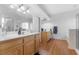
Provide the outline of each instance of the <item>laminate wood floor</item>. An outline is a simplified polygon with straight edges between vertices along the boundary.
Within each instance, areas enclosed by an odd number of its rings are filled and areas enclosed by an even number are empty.
[[[50,40],[45,44],[41,44],[41,46],[39,50],[39,54],[46,55],[77,55],[76,51],[73,49],[68,48],[68,46],[69,46],[67,41],[65,40],[56,40],[52,39]]]

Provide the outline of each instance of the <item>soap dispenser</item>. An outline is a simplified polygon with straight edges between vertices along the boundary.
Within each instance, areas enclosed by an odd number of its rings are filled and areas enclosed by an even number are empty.
[[[18,31],[18,34],[21,35],[21,26]]]

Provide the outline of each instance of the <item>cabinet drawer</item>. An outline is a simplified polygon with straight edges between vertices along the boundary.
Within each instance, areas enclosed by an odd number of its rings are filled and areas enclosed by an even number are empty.
[[[32,40],[34,40],[34,35],[30,35],[32,36],[28,36],[24,38],[24,42],[25,44],[31,41]]]
[[[36,34],[35,38],[36,37],[37,38],[41,38],[41,35],[40,34]]]
[[[14,46],[21,44],[22,44],[22,39],[21,38],[17,38],[17,39],[8,40],[6,41],[0,42],[0,50],[7,49]]]

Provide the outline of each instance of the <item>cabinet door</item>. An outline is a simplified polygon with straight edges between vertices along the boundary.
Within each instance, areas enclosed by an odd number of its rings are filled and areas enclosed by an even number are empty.
[[[49,32],[41,32],[41,43],[46,44],[49,39]]]
[[[1,55],[22,55],[23,53],[23,46],[21,45],[14,47],[4,50],[0,52]]]
[[[24,45],[24,55],[30,55],[34,54],[34,50],[35,52],[34,47],[34,40],[33,40],[25,44]]]
[[[40,37],[41,39],[40,34],[37,34],[35,38],[35,45],[36,45],[35,49],[37,50],[34,51],[38,52],[39,51],[40,43]]]
[[[18,45],[23,44],[23,38],[16,38],[14,39],[2,41],[0,43],[0,50],[6,50],[13,47]]]
[[[34,36],[29,36],[25,38],[24,39],[24,55],[31,55],[35,53],[35,43]]]
[[[34,51],[38,52],[39,51],[40,43],[40,39],[36,39],[36,45],[35,43],[36,47],[35,49],[37,49]]]

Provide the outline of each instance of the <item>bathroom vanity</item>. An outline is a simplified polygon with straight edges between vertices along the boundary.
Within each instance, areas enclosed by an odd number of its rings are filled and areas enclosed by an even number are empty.
[[[37,51],[38,53],[40,43],[41,41],[40,37],[40,33],[31,33],[27,34],[21,35],[16,35],[4,37],[0,38],[0,55],[31,55],[36,53]]]

